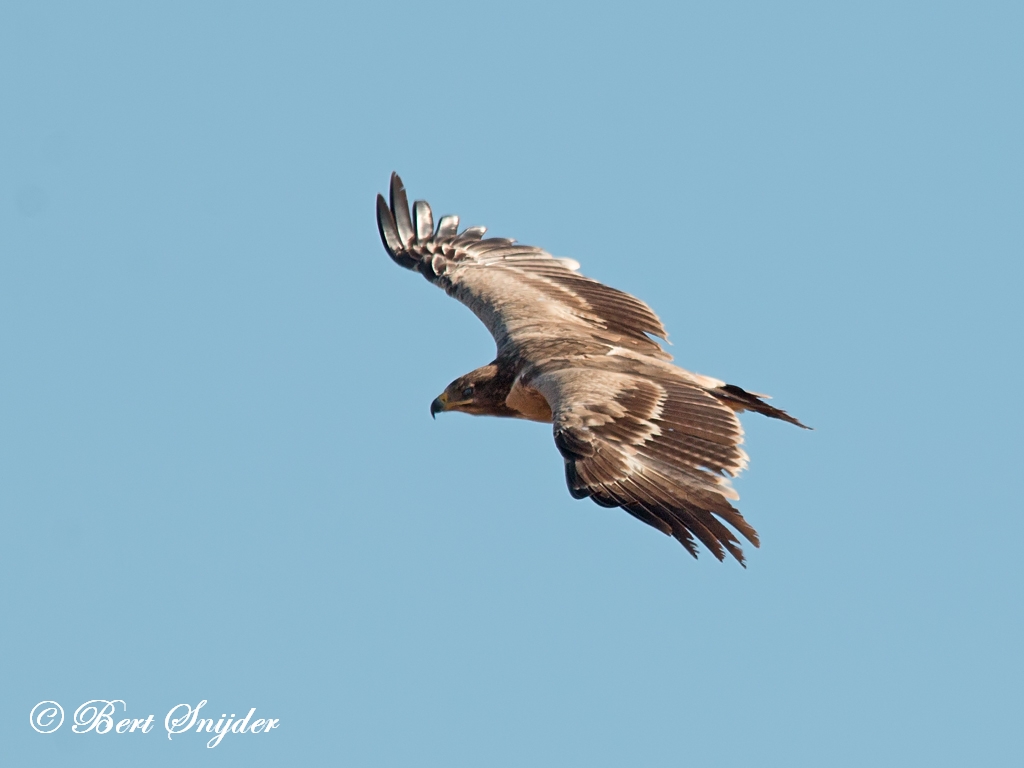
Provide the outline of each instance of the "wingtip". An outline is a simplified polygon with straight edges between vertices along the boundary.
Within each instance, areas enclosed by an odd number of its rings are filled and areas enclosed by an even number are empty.
[[[432,210],[427,202],[423,200],[416,200],[413,205],[413,222],[417,240],[420,244],[427,241],[433,236],[434,230]]]
[[[393,172],[391,177],[390,192],[390,209],[394,219],[398,235],[404,248],[411,246],[415,240],[415,233],[412,222],[407,195],[402,179],[397,173]]]
[[[383,195],[378,193],[376,203],[376,215],[378,227],[382,242],[391,257],[396,258],[403,249],[391,211]]]
[[[397,172],[393,171],[391,174],[389,182],[389,191],[390,203],[393,208],[395,203],[396,195],[404,192],[404,184],[401,178]]]
[[[442,240],[453,238],[458,235],[459,217],[456,215],[447,215],[441,217],[438,224],[436,237]]]
[[[376,204],[377,221],[379,233],[383,244],[390,257],[401,266],[408,268],[414,268],[417,263],[417,259],[410,255],[401,233],[401,229],[394,215],[394,205],[389,206],[383,195],[378,194]],[[392,199],[396,189],[395,181],[396,178],[400,197],[405,194],[401,187],[401,181],[394,172],[392,178]],[[406,214],[408,217],[408,211],[406,207]]]

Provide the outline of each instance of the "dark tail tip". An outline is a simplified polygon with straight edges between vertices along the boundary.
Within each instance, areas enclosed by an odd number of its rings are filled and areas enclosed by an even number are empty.
[[[727,405],[738,411],[750,410],[772,418],[779,419],[795,425],[804,429],[812,429],[784,411],[770,405],[763,400],[764,396],[748,392],[737,386],[728,384],[709,391]]]

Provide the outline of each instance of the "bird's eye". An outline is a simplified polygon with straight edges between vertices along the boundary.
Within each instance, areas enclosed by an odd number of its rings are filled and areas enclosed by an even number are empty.
[[[470,398],[474,392],[474,388],[471,386],[467,386],[462,392],[462,398]]]

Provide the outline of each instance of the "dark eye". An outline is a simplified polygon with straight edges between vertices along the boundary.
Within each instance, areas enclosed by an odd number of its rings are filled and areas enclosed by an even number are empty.
[[[474,394],[474,389],[472,386],[468,386],[463,390],[462,395],[463,398],[469,398]]]

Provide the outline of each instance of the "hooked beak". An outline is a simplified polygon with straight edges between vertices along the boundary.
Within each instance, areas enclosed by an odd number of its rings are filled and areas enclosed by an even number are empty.
[[[446,410],[447,402],[447,397],[446,393],[443,393],[433,400],[430,407],[431,416],[436,419],[436,415],[438,412],[442,412]]]

